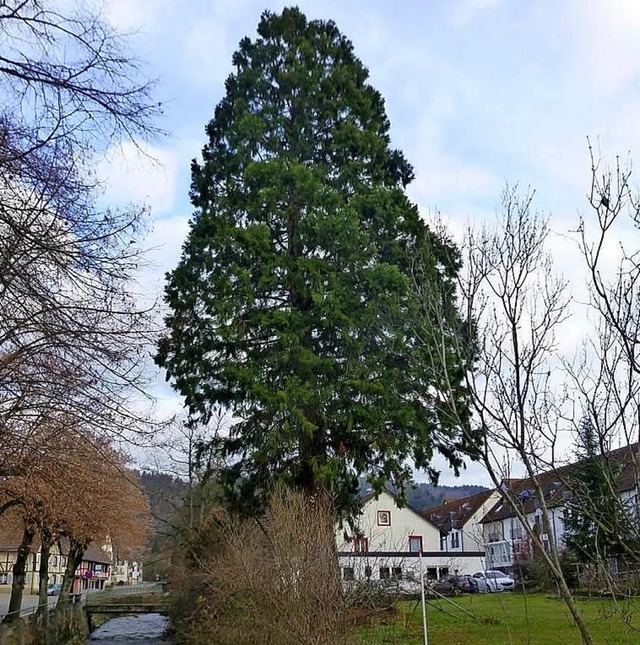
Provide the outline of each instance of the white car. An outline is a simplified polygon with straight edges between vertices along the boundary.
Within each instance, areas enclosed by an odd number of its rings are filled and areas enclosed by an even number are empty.
[[[503,572],[495,570],[488,570],[474,573],[473,578],[486,583],[486,588],[488,592],[496,592],[513,590],[515,587],[515,580]]]

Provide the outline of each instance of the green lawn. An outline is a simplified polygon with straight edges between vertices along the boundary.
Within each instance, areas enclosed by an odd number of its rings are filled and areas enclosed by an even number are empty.
[[[581,643],[579,633],[562,601],[539,594],[502,593],[494,594],[464,595],[453,599],[459,608],[443,600],[429,601],[427,614],[429,645],[572,645]],[[598,600],[578,600],[579,607],[586,619],[595,642],[604,645],[636,645],[640,643],[640,599],[629,601]],[[392,617],[382,618],[378,624],[356,628],[352,643],[360,645],[394,644],[403,645],[422,645],[421,608],[419,603],[405,601],[398,605],[398,612]],[[463,609],[474,615],[475,619],[464,613]]]

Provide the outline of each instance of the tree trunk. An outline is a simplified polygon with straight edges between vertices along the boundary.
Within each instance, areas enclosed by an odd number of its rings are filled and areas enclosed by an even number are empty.
[[[12,571],[13,575],[11,593],[8,610],[3,622],[11,622],[19,619],[23,595],[26,579],[26,571],[31,547],[35,533],[35,528],[30,525],[25,525],[22,540],[18,550],[15,562]]]
[[[85,551],[88,545],[88,541],[84,540],[80,540],[70,539],[69,552],[62,585],[58,601],[57,606],[64,606],[69,604],[72,587],[76,571],[80,564]]]
[[[544,497],[544,492],[532,469],[531,464],[527,464],[529,475],[533,482],[536,495],[539,501],[542,515],[542,531],[549,536],[550,552],[546,550],[539,536],[529,522],[522,509],[518,507],[518,500],[512,497],[510,493],[503,491],[502,496],[505,501],[511,505],[532,543],[533,549],[537,549],[547,566],[558,588],[559,593],[580,632],[583,645],[593,645],[593,639],[565,579],[562,569],[555,539],[551,539],[555,534],[552,528],[549,510]],[[524,464],[528,462],[526,454],[520,453]],[[485,462],[489,466],[491,462]],[[496,483],[496,479],[492,477]]]
[[[592,637],[582,615],[577,606],[574,598],[570,590],[562,573],[553,572],[555,578],[559,588],[560,593],[572,616],[580,632],[583,645],[593,645]]]
[[[53,541],[52,533],[48,530],[43,528],[40,533],[41,541],[41,552],[39,572],[39,593],[38,612],[46,614],[47,610],[47,589],[49,581],[49,560],[51,548]]]
[[[540,500],[542,515],[543,530],[549,538],[550,549],[550,553],[546,553],[544,546],[540,540],[539,546],[544,557],[549,562],[552,574],[555,579],[560,594],[571,614],[577,627],[580,631],[583,645],[592,645],[593,641],[591,635],[582,615],[575,602],[575,599],[568,586],[562,569],[555,539],[555,532],[552,528],[550,514],[544,496],[544,491],[540,485],[536,483],[536,490]]]

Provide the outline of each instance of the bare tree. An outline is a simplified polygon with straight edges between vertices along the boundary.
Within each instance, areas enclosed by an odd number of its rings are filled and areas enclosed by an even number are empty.
[[[127,555],[130,551],[140,553],[146,546],[149,536],[149,512],[146,498],[140,490],[136,475],[127,469],[127,456],[112,448],[106,440],[73,427],[71,419],[60,420],[61,427],[49,436],[47,448],[38,454],[32,453],[31,467],[20,476],[3,477],[0,492],[1,509],[8,512],[7,523],[19,518],[23,531],[23,538],[14,567],[10,605],[10,618],[17,617],[12,612],[20,609],[25,581],[26,564],[34,538],[39,537],[41,552],[39,576],[39,593],[45,607],[48,578],[48,564],[50,549],[63,535],[69,540],[71,549],[69,567],[70,575],[63,590],[68,592],[76,569],[84,552],[91,541],[102,543],[109,541],[116,552]]]
[[[21,462],[14,459],[32,445],[38,427],[55,410],[73,418],[74,427],[83,425],[110,435],[143,428],[144,417],[130,405],[130,395],[144,389],[144,364],[153,327],[147,312],[140,310],[131,293],[131,282],[143,259],[140,242],[145,230],[145,209],[120,212],[98,208],[99,182],[93,169],[99,154],[125,140],[139,143],[159,133],[152,121],[161,108],[151,99],[152,84],[142,77],[140,63],[128,52],[128,40],[116,33],[100,15],[82,7],[43,0],[11,0],[0,3],[0,290],[0,446],[3,450],[0,470],[16,472]]]
[[[470,419],[460,414],[459,422],[484,438],[476,457],[483,463],[495,485],[520,521],[533,545],[544,560],[580,632],[584,643],[592,643],[591,636],[563,575],[557,545],[552,539],[545,549],[540,534],[528,519],[524,502],[509,484],[512,463],[517,463],[532,483],[542,518],[542,533],[553,535],[550,508],[538,474],[555,465],[559,423],[558,402],[554,393],[561,384],[553,376],[561,365],[556,334],[568,315],[569,296],[566,283],[554,275],[551,260],[545,248],[549,233],[547,220],[534,211],[532,206],[533,192],[520,197],[516,188],[506,188],[502,200],[502,210],[496,228],[468,231],[464,249],[465,265],[459,287],[460,306],[469,327],[466,337],[470,344],[457,348],[466,358],[474,357],[474,367],[464,374],[449,374],[450,379],[464,379],[470,394],[473,413]],[[444,315],[444,307],[422,288],[420,280],[416,275],[416,285],[429,316],[425,316],[424,333],[438,338],[438,318]],[[433,353],[432,362],[441,369],[447,365],[446,344],[442,341],[440,354]],[[425,345],[435,345],[431,339]]]
[[[588,198],[592,213],[595,217],[581,218],[579,227],[580,245],[590,275],[591,295],[591,305],[601,318],[607,329],[614,333],[623,350],[630,369],[638,375],[640,371],[640,253],[637,247],[637,236],[640,225],[640,202],[634,194],[630,182],[632,170],[630,164],[625,167],[617,158],[614,170],[602,169],[600,160],[589,141],[592,180]],[[617,258],[617,267],[607,264],[612,250]]]
[[[150,118],[157,114],[160,106],[151,99],[152,84],[142,77],[140,61],[128,50],[128,40],[116,32],[100,14],[85,5],[73,3],[60,4],[49,0],[4,0],[0,6],[0,40],[3,46],[0,61],[0,82],[7,121],[6,146],[14,159],[23,159],[37,150],[42,152],[58,144],[66,147],[80,145],[85,149],[124,137],[134,139],[154,132],[149,125]],[[13,127],[8,115],[15,115]]]
[[[335,567],[335,529],[331,501],[320,495],[311,500],[303,494],[279,490],[271,495],[269,510],[261,519],[234,520],[219,509],[210,512],[207,521],[206,543],[202,543],[197,562],[189,556],[175,568],[172,579],[183,600],[176,614],[185,618],[177,621],[178,637],[188,641],[245,644],[257,642],[285,644],[305,644],[344,643],[347,629],[347,610],[339,577],[331,574]]]
[[[637,445],[640,438],[640,385],[638,379],[640,372],[640,257],[638,253],[638,229],[640,225],[640,203],[631,184],[632,166],[616,159],[613,169],[607,169],[589,141],[592,180],[588,195],[590,214],[581,217],[578,228],[579,244],[588,272],[589,299],[588,304],[594,330],[593,339],[586,344],[578,361],[566,365],[570,380],[569,397],[572,403],[567,421],[583,420],[589,424],[594,435],[597,473],[603,487],[607,492],[608,513],[602,513],[593,494],[576,494],[576,506],[593,534],[615,535],[615,543],[624,561],[637,564],[640,539],[636,520],[640,462]],[[635,494],[627,499],[620,497],[619,476],[635,481]],[[607,554],[604,543],[594,554],[594,562],[605,576],[609,573],[605,564]],[[612,463],[609,452],[616,448],[624,450],[624,463]]]
[[[151,530],[148,500],[139,485],[137,474],[127,470],[128,457],[114,449],[106,442],[87,436],[85,441],[74,449],[69,447],[68,452],[72,461],[63,480],[63,485],[58,488],[67,492],[67,500],[58,519],[58,534],[69,539],[70,550],[59,600],[59,604],[65,604],[68,600],[75,573],[89,544],[94,541],[103,546],[109,540],[115,553],[126,555],[134,553],[137,559],[148,545]]]

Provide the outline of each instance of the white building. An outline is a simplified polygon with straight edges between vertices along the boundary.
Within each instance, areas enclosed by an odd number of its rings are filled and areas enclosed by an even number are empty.
[[[377,498],[371,493],[363,499],[363,508],[354,530],[346,527],[337,529],[337,541],[341,571],[344,580],[374,580],[395,579],[409,581],[419,581],[421,565],[426,578],[435,579],[456,570],[460,573],[472,573],[482,568],[484,551],[449,552],[441,549],[441,529],[414,509],[406,505],[399,505],[395,496],[385,490]]]
[[[123,560],[118,559],[111,569],[111,574],[110,583],[117,586],[126,585],[135,585],[142,582],[142,563],[140,562]]]
[[[543,549],[549,550],[554,543],[559,552],[565,549],[564,535],[567,500],[572,496],[571,483],[580,469],[580,462],[541,473],[536,478],[542,489],[550,517],[550,533],[544,530],[540,505],[531,479],[505,479],[502,484],[515,498],[528,523],[539,537]],[[534,554],[533,544],[510,502],[500,497],[480,522],[483,529],[488,568],[502,569],[508,572],[513,571],[519,561],[530,559]],[[640,462],[639,443],[608,452],[607,458],[617,471],[615,484],[617,493],[623,506],[637,515],[638,510],[638,469]],[[605,514],[608,509],[601,509]]]
[[[440,550],[451,553],[473,553],[484,552],[485,542],[482,520],[500,498],[500,494],[495,490],[485,490],[470,496],[450,500],[440,505],[426,510],[421,514],[440,529]]]

